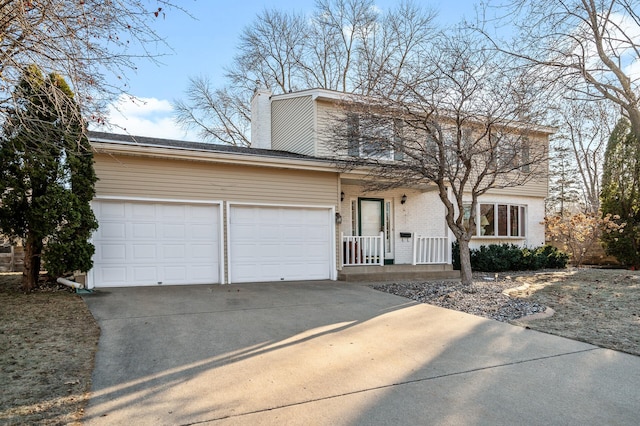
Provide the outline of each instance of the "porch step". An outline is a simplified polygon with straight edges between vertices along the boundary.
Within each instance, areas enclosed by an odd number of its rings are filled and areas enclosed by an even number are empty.
[[[356,281],[364,282],[369,281],[418,280],[460,279],[460,271],[453,270],[452,265],[439,264],[437,265],[410,265],[360,266],[343,267],[338,274],[338,280],[351,282]]]

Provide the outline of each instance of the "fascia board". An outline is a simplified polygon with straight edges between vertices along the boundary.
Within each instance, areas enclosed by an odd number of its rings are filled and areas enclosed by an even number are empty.
[[[113,154],[171,159],[212,162],[217,163],[279,168],[301,170],[336,172],[336,167],[329,162],[291,158],[281,158],[247,154],[229,153],[167,148],[144,145],[123,144],[110,142],[101,142],[93,140],[91,144],[97,153]]]

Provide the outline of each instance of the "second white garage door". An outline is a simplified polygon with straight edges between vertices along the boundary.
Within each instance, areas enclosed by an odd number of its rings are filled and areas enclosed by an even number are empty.
[[[231,206],[229,218],[229,274],[231,283],[330,279],[332,266],[332,248],[333,241],[331,221],[331,210],[327,209],[249,206]]]

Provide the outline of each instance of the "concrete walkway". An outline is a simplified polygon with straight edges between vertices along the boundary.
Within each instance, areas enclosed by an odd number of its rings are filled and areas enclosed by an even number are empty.
[[[83,296],[102,330],[95,366],[92,395],[85,416],[85,424],[180,425],[509,425],[640,425],[640,358],[486,319],[410,301],[357,285],[332,282],[308,282],[219,286],[194,286],[110,289]]]

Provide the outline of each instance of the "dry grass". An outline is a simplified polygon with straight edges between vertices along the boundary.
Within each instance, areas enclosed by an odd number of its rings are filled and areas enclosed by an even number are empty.
[[[65,287],[61,289],[56,285],[44,285],[32,294],[23,294],[19,288],[20,274],[0,273],[0,394],[0,424],[30,424],[53,425],[78,424],[87,400],[90,388],[93,363],[99,335],[99,328],[81,298]]]
[[[633,354],[640,356],[640,272],[623,270],[581,269],[575,269],[561,272],[544,273],[514,277],[519,283],[529,285],[528,289],[511,293],[511,297],[518,297],[528,299],[555,309],[555,314],[550,318],[526,322],[514,321],[514,323],[525,325],[533,329]]]

